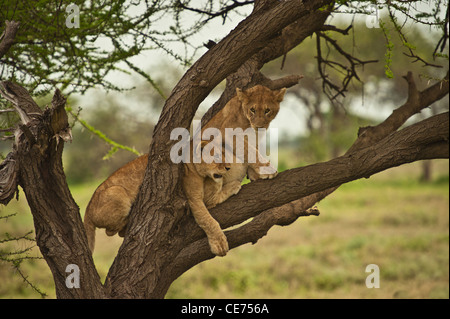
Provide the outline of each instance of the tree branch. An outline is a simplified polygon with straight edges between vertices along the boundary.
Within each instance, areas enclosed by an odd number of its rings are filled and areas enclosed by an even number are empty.
[[[398,132],[393,133],[373,146],[362,149],[326,162],[289,170],[282,172],[274,180],[259,180],[244,186],[236,196],[211,210],[211,214],[225,227],[232,226],[256,215],[264,210],[279,206],[289,202],[362,177],[368,178],[372,175],[383,170],[403,164],[423,159],[425,148],[431,144],[449,141],[449,124],[448,113],[443,113],[408,127]],[[239,213],[234,215],[226,214],[231,211]],[[448,158],[448,154],[444,154],[444,158]],[[250,197],[252,201],[248,201]]]
[[[401,127],[408,119],[433,103],[441,99],[449,93],[449,73],[440,81],[420,92],[417,90],[412,73],[408,72],[405,78],[408,84],[408,97],[406,103],[394,110],[390,116],[383,122],[375,127],[368,127],[362,128],[358,134],[359,138],[357,140],[352,146],[349,151],[363,147],[375,142]]]
[[[203,24],[217,17],[222,17],[224,24],[229,12],[239,7],[251,4],[255,1],[252,0],[239,2],[240,1],[233,1],[233,4],[225,6],[219,9],[218,11],[214,12],[209,10],[205,10],[196,8],[189,7],[184,4],[180,1],[178,0],[176,5],[183,9],[193,12],[208,16],[208,18],[204,20]]]
[[[29,94],[28,91],[21,86],[15,83],[8,81],[0,81],[0,93],[4,98],[12,103],[14,108],[18,113],[20,117],[23,124],[28,124],[31,120],[31,119],[39,117],[42,113],[42,111]]]
[[[352,79],[356,78],[359,82],[360,80],[356,70],[356,67],[363,66],[368,63],[374,63],[379,61],[377,60],[369,60],[363,61],[344,51],[337,43],[337,41],[331,38],[322,32],[316,32],[317,37],[316,41],[317,51],[318,71],[322,78],[323,82],[322,86],[323,88],[323,92],[332,100],[336,99],[340,95],[344,97],[348,87]],[[348,67],[338,62],[329,60],[322,55],[320,38],[322,38],[333,46],[338,53],[348,61]],[[330,80],[327,74],[325,74],[325,66],[328,65],[344,76],[340,86],[337,85]],[[336,91],[336,94],[330,95],[332,90]],[[348,29],[341,32],[345,35]],[[327,88],[332,89],[328,92]]]

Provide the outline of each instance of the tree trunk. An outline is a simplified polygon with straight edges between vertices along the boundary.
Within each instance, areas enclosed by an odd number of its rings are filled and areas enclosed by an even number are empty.
[[[183,166],[171,162],[169,152],[176,141],[170,140],[170,132],[177,127],[188,128],[200,103],[219,82],[228,77],[226,90],[210,115],[221,108],[232,95],[233,87],[237,85],[251,86],[262,82],[273,87],[297,83],[298,75],[273,81],[263,76],[259,70],[267,62],[287,52],[309,34],[320,29],[329,13],[319,9],[333,2],[324,0],[298,1],[268,1],[259,1],[253,13],[225,38],[215,45],[190,68],[176,86],[167,100],[155,129],[149,152],[148,165],[140,191],[131,209],[126,235],[103,286],[93,263],[78,208],[69,191],[64,174],[61,159],[64,141],[71,139],[64,107],[65,100],[57,90],[51,108],[41,112],[30,96],[19,87],[7,82],[1,82],[1,94],[12,102],[21,116],[22,124],[17,130],[14,149],[0,166],[0,202],[7,204],[20,184],[23,188],[33,215],[37,243],[53,274],[58,298],[162,298],[173,281],[184,272],[204,260],[214,257],[210,252],[204,233],[198,226],[190,213],[180,181]],[[223,228],[238,224],[252,217],[252,221],[226,233],[231,248],[250,242],[256,242],[274,225],[285,225],[310,214],[305,210],[343,183],[374,174],[385,169],[421,159],[448,158],[449,125],[448,113],[438,115],[398,131],[399,127],[413,114],[448,94],[448,73],[446,79],[421,92],[416,90],[412,76],[408,74],[409,92],[408,101],[378,126],[361,129],[357,140],[345,155],[327,162],[289,170],[270,181],[257,181],[243,187],[239,194],[210,210]],[[72,288],[66,284],[68,265],[76,265],[80,270],[80,288]]]
[[[106,286],[112,297],[147,298],[162,298],[166,292],[167,280],[160,273],[171,264],[183,247],[184,243],[180,234],[186,234],[190,230],[180,226],[180,222],[187,215],[188,207],[180,182],[182,166],[170,162],[170,149],[176,141],[170,141],[170,133],[175,127],[189,128],[199,104],[217,84],[233,72],[253,55],[265,47],[287,25],[332,2],[323,0],[306,2],[298,1],[283,2],[265,9],[256,10],[236,27],[231,33],[202,56],[186,73],[178,83],[165,103],[159,120],[155,128],[150,148],[148,165],[143,184],[130,213],[130,219],[127,229],[127,234],[107,277]],[[140,269],[131,273],[128,269]],[[175,234],[179,234],[175,240]]]
[[[28,117],[28,122],[22,124],[15,132],[15,150],[9,156],[10,160],[8,165],[19,165],[14,169],[18,172],[17,180],[23,189],[33,216],[36,235],[36,241],[53,275],[58,298],[102,298],[104,295],[99,276],[96,272],[92,257],[87,246],[87,240],[77,205],[72,197],[67,184],[62,164],[62,153],[65,141],[71,138],[70,130],[64,108],[66,100],[57,89],[52,101],[52,108],[47,108],[43,113],[25,90],[19,86],[9,82],[1,82],[2,94],[11,97],[13,101],[21,101],[14,106],[19,109]],[[66,287],[66,267],[73,264],[80,268],[82,285],[78,289]]]

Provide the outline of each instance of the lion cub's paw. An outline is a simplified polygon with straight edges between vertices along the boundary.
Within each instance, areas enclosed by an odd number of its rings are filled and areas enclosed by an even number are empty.
[[[209,245],[212,253],[218,256],[225,256],[227,253],[229,249],[228,242],[226,237],[222,230],[220,233],[215,235],[208,238]]]
[[[248,178],[252,181],[259,179],[271,179],[277,176],[278,173],[276,169],[269,163],[268,165],[255,168],[252,168],[248,170]]]
[[[262,179],[271,179],[275,178],[278,174],[278,173],[275,169],[275,172],[270,174],[259,174],[259,178]]]
[[[232,195],[236,195],[240,190],[242,186],[240,181],[234,181],[230,183],[230,196]]]

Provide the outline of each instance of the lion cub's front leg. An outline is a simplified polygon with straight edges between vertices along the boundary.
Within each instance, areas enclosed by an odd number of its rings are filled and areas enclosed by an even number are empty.
[[[209,245],[212,253],[219,256],[225,256],[229,249],[227,239],[224,233],[219,224],[210,214],[204,203],[202,198],[193,198],[188,196],[188,201],[191,208],[192,213],[197,223],[205,232],[207,236]]]
[[[227,239],[218,222],[210,214],[207,207],[213,207],[219,200],[224,198],[224,196],[215,197],[215,195],[222,193],[222,185],[214,185],[215,183],[206,188],[213,188],[214,198],[210,196],[213,194],[205,194],[204,189],[204,179],[195,174],[189,174],[192,173],[187,166],[187,173],[184,177],[183,184],[184,182],[184,188],[192,214],[196,222],[204,231],[207,236],[208,242],[212,253],[219,256],[225,256],[229,249]]]
[[[215,221],[215,225],[210,225],[215,228],[216,228],[209,236],[207,232],[208,242],[212,253],[218,256],[225,256],[229,250],[228,242],[226,236],[218,223],[214,220]]]

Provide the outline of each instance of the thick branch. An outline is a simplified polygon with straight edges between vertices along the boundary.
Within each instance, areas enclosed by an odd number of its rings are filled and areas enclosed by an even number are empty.
[[[362,128],[358,134],[359,138],[352,146],[349,151],[372,144],[401,127],[410,117],[444,97],[449,94],[449,75],[448,71],[445,78],[426,89],[420,92],[417,90],[412,73],[410,71],[405,77],[408,84],[408,97],[406,103],[394,110],[390,116],[383,122],[375,127],[370,127]]]
[[[229,200],[211,210],[211,214],[217,219],[224,228],[234,225],[257,215],[264,210],[280,206],[289,202],[362,177],[367,178],[376,173],[392,167],[423,159],[425,148],[432,144],[448,141],[449,137],[449,124],[448,113],[444,113],[410,126],[398,132],[393,133],[386,138],[374,145],[334,159],[326,162],[288,170],[281,173],[273,180],[259,180],[243,186],[240,192]],[[227,212],[237,212],[231,215]]]
[[[28,91],[21,86],[15,83],[8,81],[0,81],[0,94],[6,99],[12,103],[14,108],[18,113],[20,117],[23,124],[28,124],[33,118],[37,118],[42,112],[42,111],[29,94]]]

